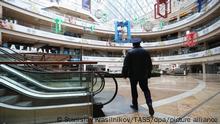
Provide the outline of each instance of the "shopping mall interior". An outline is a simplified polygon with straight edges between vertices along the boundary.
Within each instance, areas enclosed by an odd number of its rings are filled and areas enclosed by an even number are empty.
[[[220,0],[0,0],[0,124],[42,124],[46,123],[57,124],[75,123],[80,124],[89,123],[99,124],[106,123],[110,124],[127,123],[135,124],[144,123],[160,124],[175,123],[197,123],[216,124],[220,123],[220,4]],[[148,86],[151,92],[152,103],[155,113],[151,116],[149,107],[145,101],[145,96],[138,84],[138,111],[130,107],[132,103],[131,87],[129,78],[124,78],[122,72],[124,60],[129,50],[133,48],[133,43],[134,39],[138,39],[142,48],[149,52],[153,66],[151,76],[148,80]]]

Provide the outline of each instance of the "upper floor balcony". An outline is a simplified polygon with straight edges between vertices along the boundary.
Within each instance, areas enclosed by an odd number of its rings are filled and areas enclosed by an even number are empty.
[[[73,28],[84,30],[85,26],[87,28],[92,26],[96,26],[94,32],[98,33],[102,33],[112,35],[114,35],[114,28],[113,24],[111,25],[106,25],[101,23],[95,22],[86,21],[75,17],[66,16],[64,15],[60,15],[46,11],[39,5],[32,3],[34,2],[28,1],[30,2],[19,0],[13,0],[15,1],[7,0],[2,0],[4,1],[0,3],[5,7],[8,8],[14,11],[18,11],[37,18],[47,21],[53,22],[53,19],[58,18],[62,18],[64,21],[63,25]],[[135,28],[131,29],[132,35],[135,36],[145,36],[160,35],[166,33],[173,32],[177,31],[181,29],[187,28],[190,26],[197,24],[214,15],[218,15],[218,12],[220,8],[220,5],[218,0],[211,0],[202,11],[198,13],[194,13],[193,15],[188,16],[188,17],[176,22],[171,24],[165,25],[161,28],[159,24],[153,25],[151,31],[147,32],[139,28]]]
[[[198,52],[186,54],[179,55],[167,56],[156,57],[152,57],[152,60],[153,64],[179,64],[196,63],[206,62],[215,61],[219,61],[220,59],[220,46],[210,49]],[[111,63],[115,63],[121,66],[124,59],[123,57],[106,57],[88,56],[84,56],[83,55],[82,60],[87,61],[96,61],[100,63],[109,63],[111,66]]]
[[[71,46],[73,47],[76,46],[81,47],[85,47],[101,49],[116,49],[120,50],[125,49],[129,49],[133,46],[132,45],[131,43],[119,43],[96,40],[93,40],[68,36],[60,35],[62,34],[57,34],[32,28],[27,27],[20,25],[7,22],[7,23],[1,26],[2,30],[1,32],[4,34],[10,34],[9,36],[10,38],[10,35],[15,36],[25,37],[31,39],[35,39],[41,42],[42,43],[52,43]],[[180,37],[180,38],[164,41],[151,42],[147,42],[140,44],[146,49],[157,49],[173,47],[181,46],[186,41],[185,37]],[[216,20],[206,26],[203,27],[203,29],[197,29],[198,31],[198,42],[201,42],[207,39],[220,33],[220,21],[218,17]]]

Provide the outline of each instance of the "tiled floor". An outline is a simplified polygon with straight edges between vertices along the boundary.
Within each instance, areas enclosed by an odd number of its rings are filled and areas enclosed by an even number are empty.
[[[140,108],[139,112],[134,112],[129,106],[131,102],[130,87],[128,79],[117,79],[119,87],[118,94],[114,101],[103,108],[106,115],[105,119],[104,117],[105,122],[98,122],[99,119],[94,119],[94,123],[106,123],[107,120],[109,124],[114,123],[122,123],[126,122],[131,123],[144,123],[148,122],[160,124],[165,123],[169,123],[175,120],[179,123],[189,123],[188,121],[195,124],[195,121],[199,121],[199,123],[204,123],[204,121],[208,121],[207,123],[220,123],[220,75],[214,75],[209,74],[205,75],[197,74],[185,76],[164,76],[152,78],[149,81],[149,85],[151,92],[156,113],[154,118],[149,118],[147,107],[145,105],[145,100],[142,91],[138,86],[139,96],[139,100],[138,98]],[[110,92],[115,88],[112,82],[107,80],[106,83],[106,88],[103,90]],[[100,119],[104,118],[99,118]]]

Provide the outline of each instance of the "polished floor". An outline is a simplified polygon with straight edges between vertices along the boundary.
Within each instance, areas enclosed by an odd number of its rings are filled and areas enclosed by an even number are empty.
[[[151,78],[149,81],[149,87],[151,91],[153,101],[153,105],[155,109],[155,114],[154,118],[149,117],[148,111],[143,94],[141,90],[138,85],[139,96],[138,97],[140,110],[137,112],[133,111],[129,106],[131,102],[131,98],[129,80],[121,78],[117,79],[119,86],[118,94],[114,101],[108,105],[104,106],[104,111],[107,117],[103,118],[94,119],[94,123],[110,123],[108,124],[115,123],[146,123],[146,122],[154,124],[163,123],[205,123],[209,124],[211,123],[216,124],[220,123],[220,75],[214,74],[208,74],[204,75],[200,74],[191,74],[187,76],[164,76]],[[107,80],[106,87],[104,90],[106,92],[111,92],[115,88],[111,80]]]
[[[208,74],[204,75],[200,74],[190,74],[186,76],[166,76],[156,77],[149,79],[149,87],[151,91],[153,101],[153,105],[155,110],[155,114],[153,118],[149,116],[147,105],[146,107],[144,96],[141,90],[138,85],[138,93],[139,108],[140,108],[138,112],[134,111],[129,107],[131,103],[131,97],[129,79],[117,78],[119,88],[118,93],[114,101],[104,107],[103,110],[107,117],[97,118],[93,118],[93,123],[98,124],[122,124],[126,123],[135,124],[147,124],[145,123],[154,124],[220,124],[220,74]],[[97,96],[97,99],[105,96],[107,101],[113,94],[115,87],[112,79],[106,79],[106,85],[104,91]],[[75,123],[75,122],[62,122],[58,124]],[[79,122],[79,124],[86,123],[84,122]]]

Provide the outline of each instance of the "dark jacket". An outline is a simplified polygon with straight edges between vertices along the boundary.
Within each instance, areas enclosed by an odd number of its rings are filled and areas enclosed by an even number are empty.
[[[128,77],[134,79],[140,80],[142,79],[146,79],[150,78],[152,69],[152,63],[151,58],[148,52],[141,47],[135,47],[128,51],[128,52],[124,60],[123,68],[122,69],[122,73],[123,77]]]

